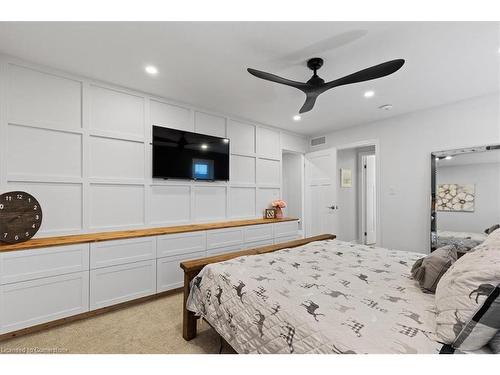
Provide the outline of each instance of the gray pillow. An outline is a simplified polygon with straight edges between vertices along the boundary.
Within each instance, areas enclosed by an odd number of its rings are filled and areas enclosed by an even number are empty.
[[[427,256],[418,260],[417,261],[412,268],[411,273],[414,279],[418,281],[421,288],[427,291],[434,293],[440,279],[449,268],[457,259],[457,250],[456,245],[453,244],[444,246],[436,250]]]
[[[490,340],[489,345],[493,353],[498,354],[500,354],[500,331],[493,337],[494,338]]]

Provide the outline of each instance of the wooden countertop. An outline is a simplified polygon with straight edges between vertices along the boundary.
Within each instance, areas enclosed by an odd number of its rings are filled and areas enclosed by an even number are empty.
[[[13,244],[0,244],[0,252],[7,252],[46,247],[66,245],[113,240],[122,239],[180,233],[209,230],[273,223],[292,221],[299,219],[288,217],[280,219],[256,219],[219,222],[163,227],[148,228],[132,230],[101,232],[61,236],[35,238],[24,242]]]

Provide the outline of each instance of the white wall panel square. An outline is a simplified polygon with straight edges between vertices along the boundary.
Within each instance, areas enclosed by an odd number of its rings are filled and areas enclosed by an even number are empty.
[[[144,101],[143,97],[132,95],[117,91],[93,85],[90,88],[90,128],[99,130],[108,131],[137,136],[144,137]]]
[[[81,82],[41,72],[15,65],[9,65],[9,78],[10,82],[8,108],[9,117],[8,122],[30,125],[54,127],[64,129],[76,129],[81,128]]]
[[[259,156],[270,158],[279,159],[281,155],[280,142],[280,135],[279,131],[271,130],[271,129],[259,127],[257,130],[257,152]]]
[[[280,189],[274,188],[259,188],[257,192],[257,216],[263,215],[266,208],[271,208],[272,201],[280,198]]]
[[[231,155],[230,172],[230,178],[231,182],[236,183],[244,183],[255,184],[255,158],[251,157],[235,155]]]
[[[191,114],[189,109],[152,100],[150,102],[150,110],[151,124],[159,126],[184,130],[194,132],[194,125],[191,119]]]
[[[68,133],[50,130],[12,125],[8,125],[7,160],[7,169],[9,174],[19,174],[39,176],[81,177],[82,173],[82,143],[80,134]]]
[[[151,214],[151,224],[157,224],[187,221],[190,219],[190,209],[191,205],[190,196],[190,186],[175,186],[155,185],[151,187],[151,206],[150,210]]]
[[[200,112],[195,112],[195,132],[219,137],[226,137],[226,122],[225,118]]]
[[[261,159],[257,159],[257,184],[267,184],[280,185],[280,162],[275,160]]]
[[[107,138],[95,137],[90,137],[90,177],[109,178],[144,178],[144,143]]]
[[[38,234],[47,234],[53,232],[59,232],[76,231],[82,229],[82,184],[52,183],[37,183],[27,182],[25,183],[17,182],[7,184],[9,190],[19,190],[28,192],[38,200],[41,206],[43,215],[42,224]]]
[[[256,193],[255,188],[237,187],[230,187],[230,203],[229,207],[230,212],[229,216],[234,218],[255,217]]]
[[[308,149],[308,143],[306,138],[283,132],[281,134],[281,146],[283,150],[293,151],[301,153],[306,153]]]
[[[226,188],[219,186],[197,186],[193,187],[194,197],[194,219],[198,221],[224,219],[226,216]]]
[[[90,224],[91,228],[98,228],[141,225],[144,223],[144,187],[141,185],[101,184],[90,184]]]
[[[230,140],[230,148],[232,153],[249,154],[255,154],[255,126],[247,124],[232,120],[228,121],[228,137]]]

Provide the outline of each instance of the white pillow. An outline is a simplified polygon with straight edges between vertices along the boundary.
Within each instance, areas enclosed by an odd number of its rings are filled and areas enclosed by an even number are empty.
[[[500,233],[498,229],[489,236],[495,235],[488,243],[484,243],[476,247],[474,251],[465,255],[452,265],[440,280],[436,289],[436,306],[437,310],[436,327],[436,333],[445,344],[456,344],[458,336],[462,333],[459,343],[460,347],[453,346],[457,349],[470,350],[476,350],[487,344],[497,332],[499,327],[493,327],[499,324],[478,324],[470,321],[474,315],[481,307],[486,299],[500,282]],[[464,334],[463,329],[471,330],[466,334],[467,340],[463,340]]]

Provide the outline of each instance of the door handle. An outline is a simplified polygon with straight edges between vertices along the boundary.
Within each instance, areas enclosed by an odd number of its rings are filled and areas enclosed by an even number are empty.
[[[332,210],[334,210],[338,209],[338,206],[334,205],[326,207],[330,209]]]

